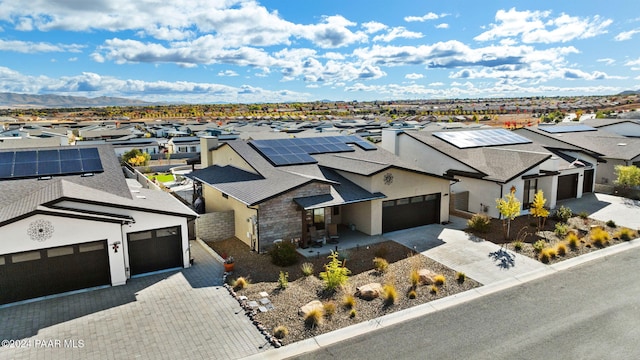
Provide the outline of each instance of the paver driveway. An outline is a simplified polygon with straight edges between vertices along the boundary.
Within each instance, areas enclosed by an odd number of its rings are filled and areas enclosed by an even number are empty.
[[[126,285],[106,288],[18,305],[0,307],[0,340],[22,339],[21,348],[1,347],[0,359],[103,359],[107,358],[124,359],[189,359],[240,358],[260,352],[266,341],[241,310],[239,305],[221,285],[223,267],[197,242],[192,242],[192,252],[196,264],[190,268],[132,279]]]

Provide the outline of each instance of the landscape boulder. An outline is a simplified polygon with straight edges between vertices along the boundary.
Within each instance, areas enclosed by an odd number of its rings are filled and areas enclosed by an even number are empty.
[[[356,296],[364,300],[372,300],[376,298],[380,297],[383,292],[383,286],[379,283],[371,283],[364,285],[357,288],[355,295]]]
[[[300,308],[299,313],[301,315],[304,317],[310,312],[316,309],[319,309],[320,311],[324,311],[324,307],[321,301],[317,300],[313,300]]]
[[[418,270],[419,279],[419,283],[422,285],[430,285],[434,284],[434,280],[437,275],[436,273],[430,270],[426,269],[422,269]]]

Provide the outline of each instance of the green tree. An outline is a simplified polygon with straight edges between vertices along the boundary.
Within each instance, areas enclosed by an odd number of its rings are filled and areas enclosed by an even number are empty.
[[[513,190],[503,198],[496,199],[496,206],[500,213],[503,217],[503,227],[505,230],[505,239],[508,240],[510,231],[510,224],[512,220],[520,214],[521,202],[515,197],[515,190]]]
[[[530,209],[531,215],[537,218],[537,231],[541,231],[544,226],[546,219],[549,215],[549,210],[545,208],[546,200],[544,197],[542,190],[538,190],[534,197],[532,205]]]
[[[618,165],[614,167],[617,178],[614,184],[627,188],[640,186],[640,168],[636,166],[632,165],[628,166]]]
[[[133,166],[146,166],[150,159],[150,155],[141,151],[138,149],[133,149],[124,153],[122,156],[122,162],[129,164]]]

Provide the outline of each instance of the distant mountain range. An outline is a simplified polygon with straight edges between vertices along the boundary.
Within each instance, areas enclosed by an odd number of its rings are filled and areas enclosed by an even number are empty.
[[[627,90],[617,94],[620,96],[638,95],[640,94],[640,90]]]
[[[154,103],[117,97],[107,97],[103,96],[94,98],[90,98],[77,96],[43,95],[24,94],[14,93],[0,93],[0,108],[80,108],[112,106],[133,106],[158,105]]]

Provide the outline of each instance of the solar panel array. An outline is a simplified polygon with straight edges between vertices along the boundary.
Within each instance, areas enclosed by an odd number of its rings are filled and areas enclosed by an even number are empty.
[[[558,125],[538,126],[538,129],[545,132],[554,134],[559,133],[583,132],[588,131],[595,131],[598,129],[582,124],[577,125]]]
[[[97,148],[70,148],[68,149],[42,150],[30,150],[6,152],[0,152],[0,179],[37,178],[51,176],[79,174],[102,172],[103,169],[99,153]]]
[[[531,140],[505,129],[491,129],[489,130],[471,130],[463,131],[435,132],[433,135],[461,149],[491,146],[522,144],[531,143]]]
[[[275,166],[307,164],[318,163],[311,155],[316,154],[348,152],[355,150],[348,144],[354,144],[365,150],[376,150],[376,146],[357,136],[331,136],[329,137],[297,138],[266,140],[254,140],[250,142],[261,154]]]

